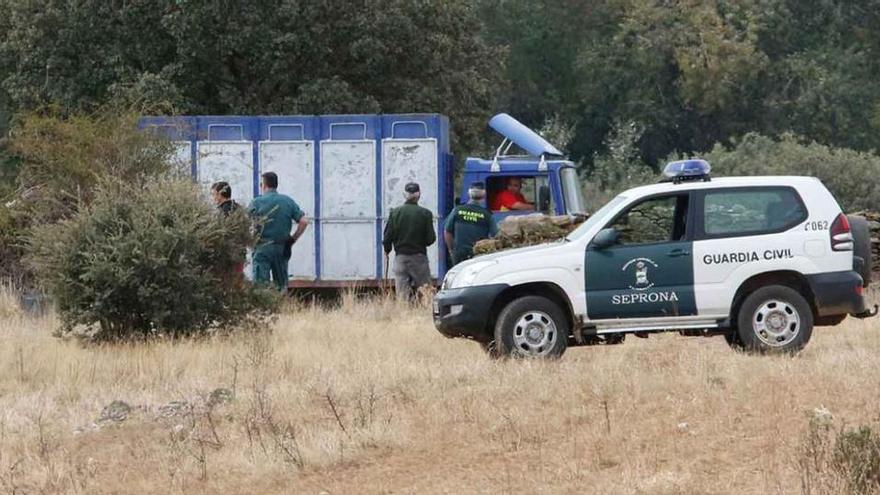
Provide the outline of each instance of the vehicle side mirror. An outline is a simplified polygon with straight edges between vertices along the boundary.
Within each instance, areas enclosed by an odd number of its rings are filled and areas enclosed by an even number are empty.
[[[613,228],[607,228],[598,232],[593,239],[591,244],[594,248],[599,250],[607,248],[616,244],[619,239],[619,234],[617,230]]]
[[[550,187],[547,185],[541,185],[538,190],[538,207],[539,211],[544,212],[548,212],[550,207]]]

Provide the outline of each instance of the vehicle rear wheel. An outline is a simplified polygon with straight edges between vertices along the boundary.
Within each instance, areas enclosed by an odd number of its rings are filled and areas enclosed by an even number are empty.
[[[506,356],[532,358],[555,358],[561,356],[566,350],[570,331],[568,322],[563,312],[557,304],[543,297],[537,296],[525,296],[511,302],[500,312],[495,329],[495,341],[499,355]]]
[[[773,285],[760,288],[748,296],[743,302],[737,316],[737,334],[745,349],[765,353],[775,353],[796,352],[803,348],[810,339],[813,327],[813,317],[809,304],[799,292],[789,287],[778,285]]]
[[[866,287],[870,284],[872,272],[872,261],[871,234],[869,225],[867,220],[861,216],[849,215],[847,218],[849,222],[851,234],[853,238],[853,256],[861,258],[862,261],[856,267],[863,280],[863,286]]]

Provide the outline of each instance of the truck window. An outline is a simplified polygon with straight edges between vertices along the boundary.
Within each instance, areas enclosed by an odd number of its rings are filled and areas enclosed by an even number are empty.
[[[638,203],[630,208],[617,218],[612,225],[620,234],[619,243],[626,245],[648,244],[681,240],[685,237],[685,231],[687,220],[688,194],[674,195],[651,198]]]
[[[565,203],[566,213],[571,214],[587,214],[586,204],[583,197],[581,185],[577,175],[577,171],[573,168],[562,168],[560,171],[561,184]]]
[[[487,178],[487,196],[489,208],[494,211],[509,211],[499,203],[498,193],[506,189],[507,179],[515,177],[511,176],[496,176]],[[537,189],[539,185],[534,176],[515,176],[521,180],[522,186],[519,192],[524,198],[526,202],[536,204],[537,198]]]
[[[703,216],[703,228],[705,233],[711,236],[740,235],[753,235],[786,230],[806,219],[807,212],[794,190],[789,188],[751,188],[749,189],[707,192],[704,199]]]

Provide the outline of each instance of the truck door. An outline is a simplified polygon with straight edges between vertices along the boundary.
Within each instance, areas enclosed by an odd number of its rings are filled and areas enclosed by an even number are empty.
[[[585,285],[589,320],[688,316],[696,314],[693,267],[692,244],[689,233],[690,197],[688,193],[655,196],[641,200],[625,210],[604,227],[616,229],[619,235],[618,242],[600,249],[592,243],[588,246],[585,257]]]

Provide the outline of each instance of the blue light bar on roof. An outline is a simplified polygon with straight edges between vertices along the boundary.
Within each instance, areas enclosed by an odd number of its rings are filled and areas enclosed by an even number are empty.
[[[700,159],[690,159],[671,162],[667,164],[663,171],[664,176],[671,179],[675,179],[703,177],[708,176],[711,170],[711,166],[707,161]]]

